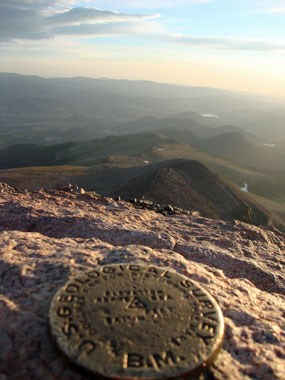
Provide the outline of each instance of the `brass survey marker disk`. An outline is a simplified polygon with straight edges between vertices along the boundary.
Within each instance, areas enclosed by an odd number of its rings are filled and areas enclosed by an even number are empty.
[[[51,304],[49,317],[52,336],[60,349],[72,362],[96,374],[115,379],[149,379],[174,378],[194,372],[212,362],[222,344],[224,326],[222,313],[218,305],[211,295],[201,287],[187,278],[166,269],[151,266],[125,264],[104,266],[82,274],[70,281],[56,293]]]

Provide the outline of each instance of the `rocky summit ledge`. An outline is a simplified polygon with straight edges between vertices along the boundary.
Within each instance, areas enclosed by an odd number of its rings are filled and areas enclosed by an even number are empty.
[[[225,315],[226,333],[223,348],[216,361],[202,378],[210,380],[239,380],[244,379],[265,380],[284,379],[285,349],[284,312],[285,308],[284,263],[285,241],[284,234],[275,229],[263,229],[237,221],[227,222],[202,218],[197,213],[165,215],[143,208],[139,209],[132,204],[98,196],[94,193],[80,193],[61,191],[34,192],[18,191],[2,183],[0,190],[0,380],[56,380],[78,380],[89,379],[74,370],[52,346],[48,333],[48,313],[50,301],[57,290],[74,274],[108,263],[148,263],[171,268],[202,284],[218,301]]]

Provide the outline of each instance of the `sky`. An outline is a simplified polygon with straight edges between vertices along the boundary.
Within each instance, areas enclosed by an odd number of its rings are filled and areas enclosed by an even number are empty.
[[[95,78],[104,77],[119,79],[144,80],[185,85],[206,86],[285,97],[285,0],[104,0],[0,0],[0,71],[54,77],[86,76]]]

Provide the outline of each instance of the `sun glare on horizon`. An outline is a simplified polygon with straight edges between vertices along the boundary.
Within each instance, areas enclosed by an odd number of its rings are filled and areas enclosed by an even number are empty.
[[[186,85],[205,86],[279,96],[285,96],[285,77],[284,73],[285,57],[285,10],[280,0],[262,1],[251,0],[245,1],[188,0],[182,1],[123,1],[33,0],[18,0],[12,1],[5,0],[0,3],[1,31],[1,52],[0,71],[46,76],[77,76],[108,77],[118,79],[148,80]]]

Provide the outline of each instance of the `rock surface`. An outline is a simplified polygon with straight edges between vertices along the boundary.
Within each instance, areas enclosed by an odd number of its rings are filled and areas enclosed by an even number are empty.
[[[70,277],[83,270],[109,263],[150,263],[171,268],[202,284],[218,301],[224,313],[226,326],[225,340],[220,356],[202,378],[209,380],[239,380],[243,379],[262,380],[284,379],[285,353],[285,303],[284,262],[285,242],[284,235],[275,229],[263,229],[240,222],[226,222],[203,218],[196,214],[162,215],[152,211],[134,208],[133,204],[100,197],[94,193],[77,194],[70,192],[57,191],[28,193],[0,183],[0,380],[81,380],[89,378],[70,367],[69,363],[53,348],[48,333],[48,313],[50,301],[55,293]]]

